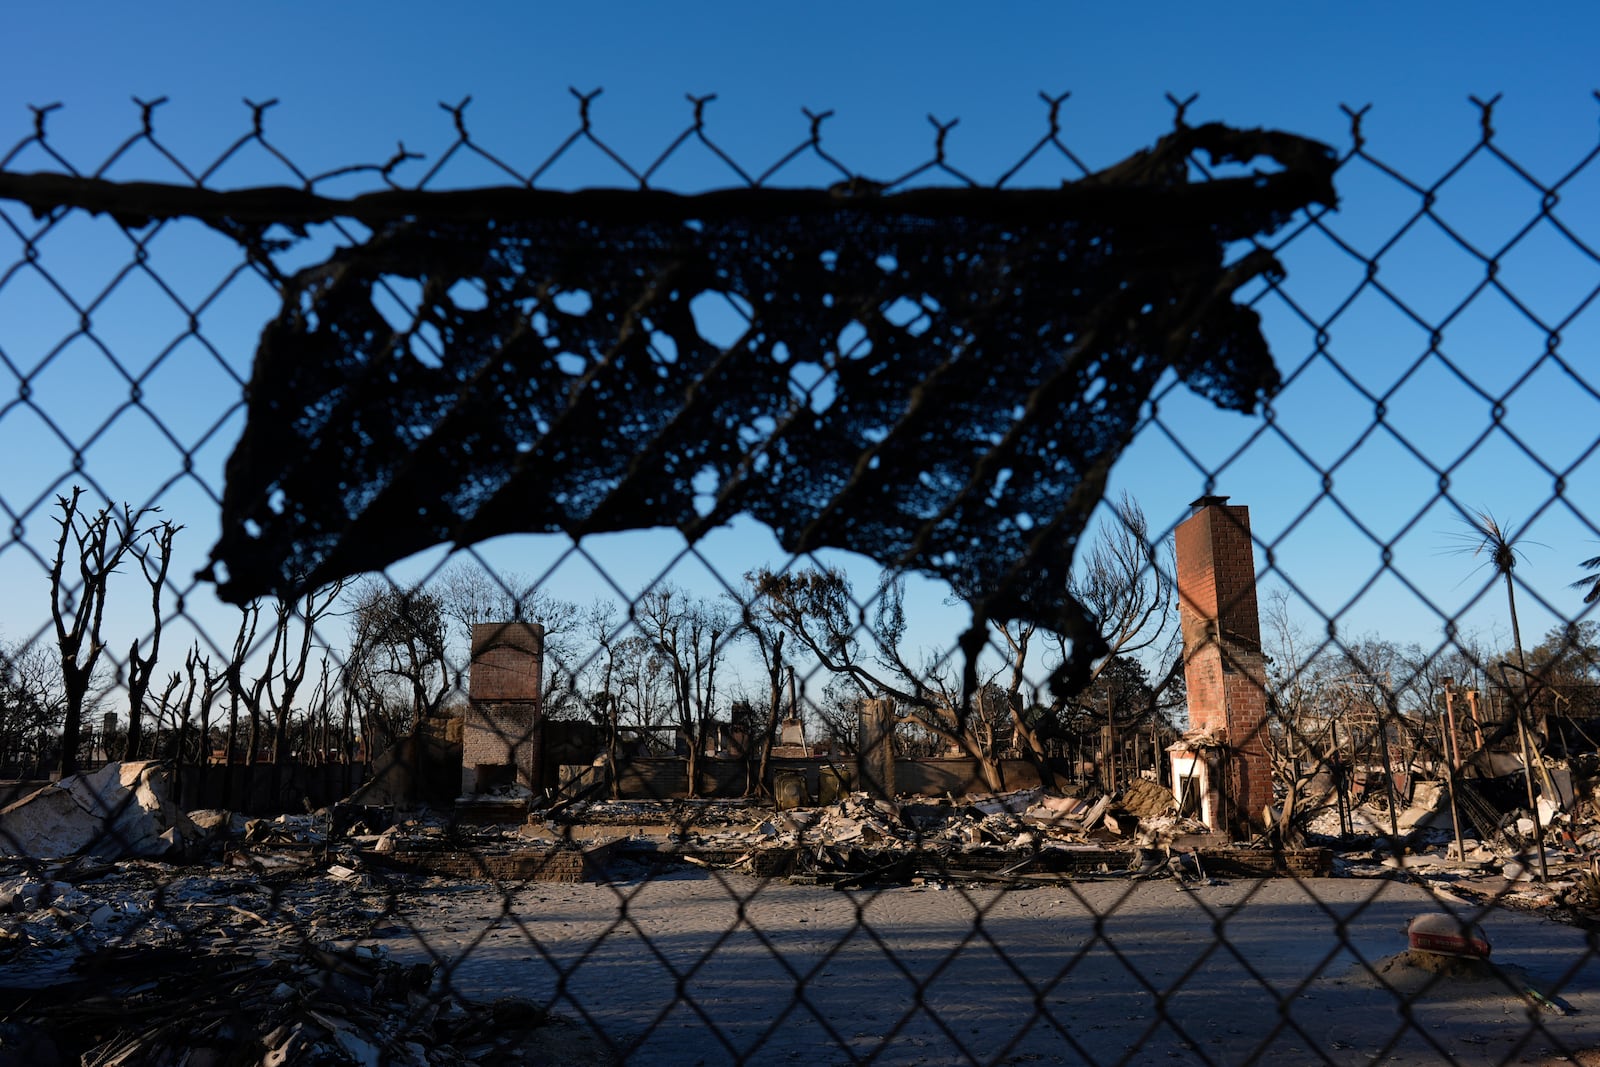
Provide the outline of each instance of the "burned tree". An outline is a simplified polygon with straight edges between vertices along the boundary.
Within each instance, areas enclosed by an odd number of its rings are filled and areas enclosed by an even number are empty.
[[[244,674],[247,661],[254,650],[261,613],[261,603],[253,602],[241,608],[240,621],[228,660],[222,671],[229,698],[229,716],[226,734],[226,763],[230,773],[237,760],[237,753],[240,707],[244,708],[250,718],[245,763],[257,763],[260,747],[262,705],[269,678],[267,674],[259,674],[247,681]]]
[[[1148,521],[1140,505],[1125,494],[1103,527],[1088,556],[1072,582],[1072,593],[1089,610],[1109,656],[1139,656],[1157,647],[1168,630],[1176,593],[1170,552],[1164,557],[1151,537]],[[1060,651],[1062,636],[1052,635]]]
[[[584,700],[591,717],[605,727],[604,756],[611,797],[615,800],[620,794],[618,751],[619,747],[620,703],[613,687],[618,666],[617,651],[617,631],[614,606],[598,600],[585,615],[584,624],[591,631],[597,650],[588,663],[595,677]]]
[[[296,730],[297,740],[290,746],[304,765],[315,766],[329,762],[331,752],[336,750],[333,742],[332,707],[337,688],[337,682],[333,667],[325,654],[321,659],[309,696],[304,700],[298,726],[290,725]]]
[[[186,680],[183,699],[178,711],[178,753],[191,753],[200,766],[202,776],[211,761],[211,716],[218,697],[226,688],[226,672],[213,671],[210,656],[202,656],[198,640],[191,648],[185,658],[184,668]],[[191,722],[196,715],[198,720],[192,741],[190,737]]]
[[[62,723],[65,707],[60,667],[43,644],[36,643],[0,644],[0,777],[35,777],[44,772],[44,765]]]
[[[761,570],[754,575],[756,589],[765,602],[762,610],[808,651],[823,669],[848,679],[865,699],[886,697],[895,701],[902,721],[921,728],[975,759],[989,789],[1003,789],[1003,773],[983,727],[980,705],[936,664],[913,667],[902,647],[906,629],[902,580],[887,574],[870,600],[870,609],[859,606],[848,578],[842,571],[810,569],[780,574]]]
[[[244,609],[229,658],[219,675],[230,697],[230,713],[227,746],[229,765],[235,762],[239,707],[248,714],[247,763],[259,762],[264,749],[275,767],[292,759],[290,719],[318,639],[317,625],[333,611],[343,590],[342,582],[324,589],[307,592],[296,601],[274,600],[270,606],[270,631],[258,640],[264,605],[255,602]],[[212,684],[208,663],[203,671],[208,694]],[[192,678],[200,666],[192,663],[188,668]],[[202,705],[209,710],[209,698]]]
[[[274,711],[272,758],[275,765],[281,765],[290,759],[290,717],[305,680],[307,668],[318,639],[317,625],[333,611],[343,591],[343,582],[337,582],[323,589],[307,591],[298,601],[279,600],[275,605],[275,623],[272,649],[277,653],[268,657],[267,669],[273,672],[269,691]]]
[[[49,576],[51,606],[63,682],[63,722],[59,770],[63,778],[77,772],[83,713],[91,683],[105,650],[102,627],[110,579],[145,534],[137,526],[150,509],[135,510],[125,503],[119,509],[108,504],[93,514],[85,514],[81,507],[82,487],[74,487],[69,495],[57,497],[59,535]],[[69,576],[69,556],[75,560],[75,575]]]
[[[1181,663],[1162,646],[1171,636],[1170,623],[1175,594],[1172,565],[1152,541],[1148,521],[1140,505],[1125,493],[1108,517],[1071,581],[1072,596],[1088,610],[1102,655],[1091,662],[1082,690],[1056,692],[1045,704],[1035,706],[1027,689],[1029,657],[1042,649],[1046,669],[1053,671],[1072,654],[1071,638],[1024,620],[994,625],[1005,651],[1004,686],[1021,750],[1049,781],[1053,776],[1045,759],[1048,742],[1079,736],[1087,724],[1108,725],[1113,739],[1130,728],[1156,720],[1169,695],[1182,689]],[[1164,651],[1160,674],[1152,684],[1136,661],[1154,651]],[[1141,684],[1124,684],[1127,674],[1137,666]]]
[[[1523,649],[1515,593],[1514,570],[1519,559],[1526,558],[1521,546],[1525,540],[1526,530],[1500,520],[1490,511],[1484,509],[1462,516],[1463,529],[1455,534],[1455,553],[1474,557],[1485,556],[1495,575],[1504,581],[1512,633],[1516,667],[1526,678],[1526,660]]]
[[[420,720],[438,715],[459,684],[448,649],[447,618],[440,595],[423,589],[400,587],[381,577],[357,583],[352,589],[348,654],[343,674],[343,688],[356,696],[368,727],[365,733],[381,735],[381,742],[390,743],[408,733]]]
[[[691,797],[698,793],[698,767],[705,743],[707,725],[714,715],[716,670],[727,651],[735,624],[719,604],[697,600],[672,586],[661,586],[640,597],[632,607],[635,623],[664,661],[667,668],[679,736],[686,744],[688,784]]]
[[[150,590],[152,621],[148,637],[148,654],[141,654],[141,642],[137,638],[131,643],[128,658],[129,721],[126,759],[139,759],[143,739],[142,721],[145,701],[159,656],[163,623],[162,596],[166,586],[171,562],[173,542],[177,533],[184,528],[169,521],[163,521],[147,532],[146,544],[135,549],[132,553]]]
[[[610,702],[612,714],[620,725],[626,724],[650,731],[671,721],[674,709],[674,684],[666,658],[651,639],[638,632],[609,640],[602,662],[607,665],[605,692]]]
[[[598,599],[584,612],[582,625],[587,638],[595,646],[580,680],[581,700],[590,718],[605,729],[605,756],[612,797],[619,795],[622,758],[620,750],[623,730],[637,727],[641,742],[649,747],[654,741],[654,729],[670,721],[675,709],[677,688],[666,657],[654,640],[639,632],[629,633],[630,623],[619,620],[616,604]]]
[[[1515,661],[1502,666],[1501,675],[1511,696],[1526,775],[1527,798],[1530,810],[1537,811],[1533,771],[1536,746],[1529,735],[1537,731],[1543,741],[1542,723],[1529,723],[1528,692],[1527,682],[1529,675],[1521,638],[1513,572],[1519,558],[1525,558],[1520,546],[1526,531],[1500,521],[1485,508],[1463,516],[1464,530],[1456,535],[1457,552],[1475,557],[1486,554],[1495,573],[1505,584]],[[1544,848],[1544,830],[1542,820],[1534,818],[1534,830],[1541,880],[1548,877]]]
[[[730,595],[744,618],[739,634],[756,646],[768,683],[760,740],[755,763],[747,780],[747,793],[764,795],[772,750],[775,744],[783,707],[784,647],[787,633],[773,613],[771,600],[760,593],[760,577],[756,571],[745,574],[745,592],[743,596]]]

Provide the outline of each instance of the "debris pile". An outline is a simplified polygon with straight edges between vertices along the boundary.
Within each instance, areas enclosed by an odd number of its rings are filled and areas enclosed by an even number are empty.
[[[185,846],[201,836],[201,832],[172,799],[168,765],[158,762],[110,763],[94,773],[70,776],[20,799],[0,811],[0,849],[9,854],[41,858],[55,858],[85,854],[107,859],[167,856],[181,852]]]
[[[1295,819],[1310,842],[1335,850],[1335,874],[1354,877],[1399,878],[1427,885],[1442,901],[1480,904],[1492,901],[1520,908],[1548,910],[1555,917],[1600,927],[1600,759],[1588,753],[1560,761],[1536,758],[1533,763],[1533,804],[1519,761],[1513,772],[1495,777],[1459,777],[1455,783],[1411,775],[1402,789],[1366,789],[1348,796],[1329,788],[1314,798],[1302,787]]]
[[[1140,778],[1118,793],[1079,798],[1037,789],[927,801],[890,802],[860,791],[819,807],[783,809],[741,801],[674,802],[669,806],[639,801],[577,803],[544,824],[542,831],[568,840],[620,842],[619,854],[651,863],[672,862],[745,871],[762,877],[785,876],[811,884],[823,880],[841,888],[872,884],[901,884],[945,877],[1012,882],[1047,873],[1122,873],[1135,834],[1149,827],[1162,836],[1169,855],[1173,841],[1190,834],[1217,848],[1227,843],[1209,836],[1201,823],[1176,817],[1171,793]]]
[[[37,1067],[78,1062],[133,1067],[175,1064],[259,1064],[263,1067],[309,1063],[436,1067],[508,1060],[504,1053],[528,1044],[552,1019],[532,1001],[504,999],[474,1011],[463,1010],[435,989],[435,965],[394,963],[380,948],[321,941],[304,945],[296,954],[263,956],[237,951],[199,951],[187,946],[108,949],[78,959],[67,981],[20,995],[6,991],[8,1019],[0,1043]]]
[[[706,803],[691,809],[678,806],[665,810],[648,802],[616,802],[575,806],[557,823],[546,824],[551,833],[601,835],[624,830],[709,848],[843,846],[882,848],[915,848],[1030,847],[1046,844],[1085,843],[1112,801],[1106,796],[1092,804],[1071,798],[1045,795],[1037,789],[996,796],[984,796],[933,803],[892,803],[860,792],[847,795],[836,803],[821,807],[780,810],[744,803]]]
[[[408,887],[468,881],[577,880],[611,857],[723,868],[841,888],[971,881],[1017,886],[1065,876],[1169,878],[1185,891],[1244,874],[1286,871],[1284,837],[1267,834],[1238,848],[1177,813],[1170,791],[1137,777],[1117,792],[1074,796],[1041,789],[897,803],[855,792],[823,806],[783,810],[757,800],[579,801],[518,824],[478,825],[426,812],[350,803],[308,815],[249,818],[228,811],[177,811],[160,764],[114,765],[31,794],[0,814],[0,895],[0,1062],[110,1064],[308,1062],[434,1064],[511,1061],[497,1041],[560,1024],[529,1002],[506,1001],[472,1014],[437,991],[431,969],[403,968],[360,943],[409,929],[396,919]],[[1514,804],[1518,792],[1481,785],[1457,832],[1446,790],[1424,780],[1401,793],[1372,789],[1354,805],[1286,805],[1300,831],[1337,852],[1335,874],[1425,883],[1445,903],[1508,903],[1600,926],[1600,832],[1595,767],[1552,768],[1533,811]],[[522,859],[559,854],[584,858],[557,871]],[[428,855],[473,857],[456,867],[415,862]]]
[[[230,946],[297,942],[309,934],[324,937],[362,932],[384,914],[387,890],[364,877],[358,881],[339,878],[337,863],[323,871],[293,872],[294,895],[285,895],[286,876],[255,876],[215,866],[189,870],[151,861],[127,861],[115,864],[77,862],[39,866],[27,873],[14,866],[0,874],[0,959],[6,960],[8,973],[0,985],[46,979],[96,953],[187,944]]]
[[[315,864],[250,870],[217,861],[183,867],[143,858],[110,862],[87,858],[45,862],[0,861],[0,1063],[48,1066],[81,1063],[135,1067],[178,1064],[395,1064],[407,1067],[516,1062],[515,1050],[544,1041],[531,1033],[549,1025],[572,1029],[533,1002],[508,1000],[477,1006],[455,1002],[436,986],[433,966],[402,966],[364,940],[407,929],[396,917],[396,901],[410,888],[443,883],[363,869],[355,850],[338,845]],[[260,847],[279,847],[295,838],[300,820],[228,820]]]

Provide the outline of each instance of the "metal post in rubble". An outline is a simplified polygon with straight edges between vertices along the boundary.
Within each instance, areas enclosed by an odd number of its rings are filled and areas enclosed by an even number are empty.
[[[1485,740],[1478,708],[1479,691],[1475,688],[1465,691],[1468,700],[1469,712],[1473,722],[1474,730],[1477,741],[1477,750],[1485,748]]]
[[[1518,694],[1511,694],[1514,713],[1516,717],[1529,807],[1534,827],[1535,842],[1538,853],[1540,882],[1548,882],[1548,873],[1542,823],[1534,794],[1532,751],[1525,722],[1524,703]],[[1502,665],[1502,683],[1509,693],[1510,688]]]
[[[1448,733],[1445,748],[1446,769],[1452,820],[1456,840],[1458,860],[1465,860],[1464,843],[1460,822],[1457,792],[1458,788],[1459,754],[1453,710],[1453,679],[1444,679],[1444,692]]]
[[[1330,721],[1329,725],[1332,750],[1334,782],[1337,801],[1341,836],[1348,836],[1351,832],[1348,802],[1345,789],[1346,772],[1343,763],[1336,721]]]
[[[1115,747],[1116,743],[1114,719],[1114,708],[1112,696],[1108,688],[1106,696],[1106,728],[1104,748],[1104,762],[1105,786],[1108,793],[1114,793],[1117,786],[1116,776]]]
[[[1389,806],[1389,820],[1391,828],[1391,841],[1398,856],[1402,848],[1398,829],[1397,812],[1397,793],[1394,781],[1394,774],[1387,734],[1389,724],[1386,714],[1379,714],[1376,722],[1384,768],[1384,775]],[[1392,707],[1387,686],[1383,691],[1385,712],[1389,711]]]
[[[1158,738],[1156,725],[1152,721],[1151,728],[1151,743],[1150,750],[1157,783],[1165,785],[1170,783],[1162,781],[1169,769],[1165,764]]]

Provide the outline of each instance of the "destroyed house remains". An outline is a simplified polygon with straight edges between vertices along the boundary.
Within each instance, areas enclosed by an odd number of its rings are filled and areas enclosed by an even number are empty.
[[[258,106],[239,144],[176,178],[61,165],[48,108],[0,163],[0,359],[17,384],[0,398],[0,432],[67,447],[41,488],[21,461],[0,482],[13,527],[0,562],[26,571],[0,650],[0,904],[0,1063],[1002,1062],[1583,1062],[1600,1048],[1600,765],[1593,579],[1596,381],[1581,360],[1600,240],[1577,205],[1589,162],[1556,181],[1512,161],[1482,106],[1461,158],[1416,181],[1385,160],[1354,112],[1347,144],[1187,119],[1123,161],[1091,171],[1065,150],[1057,97],[1038,147],[985,184],[952,170],[941,125],[931,160],[886,183],[864,180],[828,154],[821,117],[784,163],[676,192],[652,184],[679,152],[711,147],[702,107],[661,158],[585,189],[548,188],[544,168],[600,140],[582,96],[578,130],[543,163],[494,188],[450,186],[450,166],[488,155],[457,105],[452,141],[430,161],[225,182],[234,152],[286,163]],[[1509,245],[1482,244],[1448,204],[1453,181],[1483,165],[1534,198]],[[1477,272],[1457,304],[1439,310],[1445,254],[1411,277],[1397,248],[1434,231]],[[149,417],[179,454],[172,471],[111,466],[125,419]],[[84,346],[114,369],[110,407],[85,378],[79,413],[54,409],[47,387]],[[1580,293],[1524,281],[1519,242],[1545,232]],[[156,345],[118,316],[133,291],[152,316],[178,306],[177,340]],[[1361,634],[1353,621],[1411,597],[1430,629]],[[1480,459],[1511,434],[1534,474],[1480,476]],[[147,104],[131,147],[178,159]],[[88,232],[127,255],[108,279],[77,244]],[[1402,213],[1359,232],[1376,181]],[[1512,526],[1466,495],[1489,486],[1526,522]],[[1572,563],[1553,586],[1534,552],[1543,541]],[[226,263],[199,298],[189,288],[209,259]],[[801,161],[829,178],[787,183]]]

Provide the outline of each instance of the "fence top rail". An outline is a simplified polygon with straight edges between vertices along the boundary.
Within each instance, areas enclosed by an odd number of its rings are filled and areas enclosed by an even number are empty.
[[[697,219],[755,219],[849,211],[868,216],[919,216],[1005,222],[1047,222],[1091,218],[1098,222],[1134,221],[1158,225],[1165,219],[1225,219],[1247,204],[1258,215],[1288,214],[1310,202],[1333,206],[1334,152],[1318,142],[1277,131],[1241,130],[1216,124],[1180,131],[1107,170],[1052,188],[928,187],[891,191],[887,186],[862,179],[843,180],[823,189],[753,185],[686,194],[648,187],[553,190],[511,185],[457,190],[390,188],[338,199],[293,186],[260,186],[230,190],[142,181],[124,182],[56,173],[0,171],[0,198],[23,202],[38,216],[66,207],[107,214],[135,229],[156,220],[189,217],[213,223],[306,225],[343,218],[375,224],[412,219],[437,223],[582,217],[618,223],[669,222]],[[1207,151],[1215,161],[1271,157],[1284,170],[1187,182],[1184,163],[1194,151]]]

